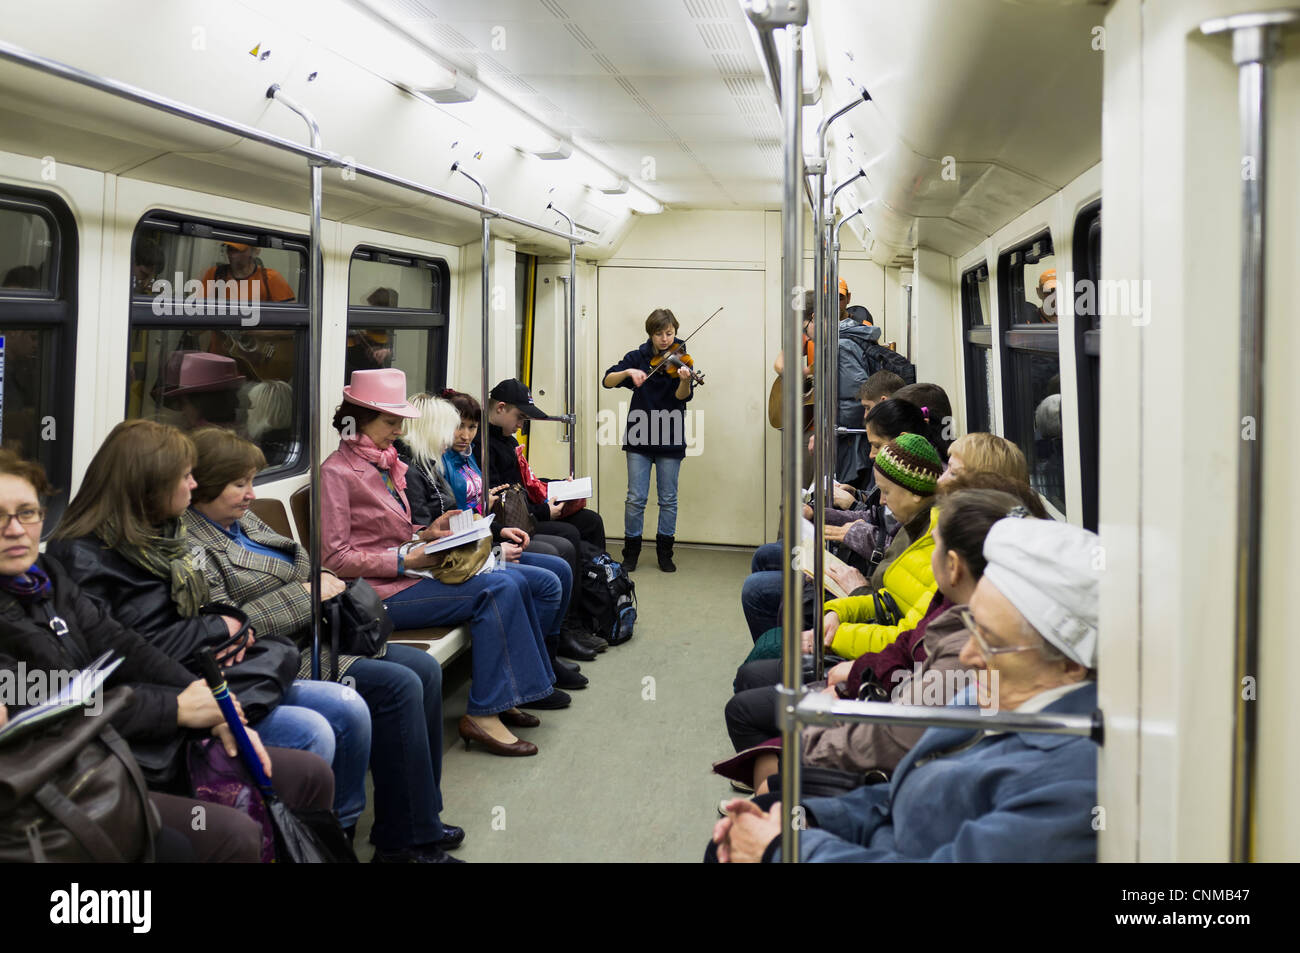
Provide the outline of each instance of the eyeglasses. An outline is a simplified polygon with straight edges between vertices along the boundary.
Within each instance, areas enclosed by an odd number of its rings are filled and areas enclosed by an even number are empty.
[[[41,522],[46,514],[46,509],[42,507],[32,508],[28,507],[11,514],[0,512],[0,530],[8,527],[12,519],[17,518],[20,524],[31,525]]]
[[[982,654],[989,660],[996,655],[1038,650],[1042,647],[1036,645],[1002,646],[994,647],[989,645],[981,632],[981,628],[968,609],[963,609],[958,615],[964,627],[972,633]]]

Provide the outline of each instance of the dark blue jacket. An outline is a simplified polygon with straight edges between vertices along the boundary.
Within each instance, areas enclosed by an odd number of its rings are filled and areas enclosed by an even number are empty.
[[[693,397],[694,383],[691,384],[691,392],[685,400],[679,400],[675,395],[680,380],[672,368],[664,367],[638,389],[629,378],[618,385],[633,391],[622,447],[623,451],[681,459],[685,456],[686,402]],[[652,370],[650,360],[654,353],[653,343],[648,340],[637,349],[626,353],[621,361],[608,369],[603,376],[635,368],[649,374]]]
[[[976,736],[965,730],[931,728],[900,764],[891,782],[866,786],[838,798],[810,798],[804,803],[817,828],[801,833],[801,860],[817,862],[975,861],[1092,862],[1096,859],[1095,807],[1098,745],[1079,736],[1004,732],[984,739],[971,748],[961,746]],[[1096,684],[1089,681],[1045,708],[1048,713],[1092,714],[1097,704]],[[779,859],[779,845],[764,859]]]

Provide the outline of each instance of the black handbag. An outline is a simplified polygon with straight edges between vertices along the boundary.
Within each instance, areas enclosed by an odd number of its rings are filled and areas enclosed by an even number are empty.
[[[160,822],[131,751],[109,722],[129,704],[131,689],[122,685],[103,694],[103,709],[95,716],[82,708],[73,708],[33,732],[0,746],[0,862],[152,862]]]
[[[363,579],[358,578],[349,583],[344,592],[324,602],[322,620],[329,634],[332,657],[330,681],[338,681],[339,653],[364,657],[375,657],[381,652],[394,629],[393,623],[376,591]]]
[[[874,614],[872,622],[879,625],[892,626],[897,625],[901,622],[903,617],[895,599],[887,590],[881,589],[872,591]]]
[[[241,628],[225,642],[208,648],[216,655],[228,649],[236,656],[241,648],[246,651],[243,660],[222,670],[230,690],[237,698],[249,723],[256,724],[280,703],[294,681],[299,665],[299,651],[292,641],[276,636],[256,636],[245,613],[239,608],[223,604],[208,604],[199,609],[201,614],[230,616],[242,622]],[[198,652],[185,664],[192,671],[199,671]]]

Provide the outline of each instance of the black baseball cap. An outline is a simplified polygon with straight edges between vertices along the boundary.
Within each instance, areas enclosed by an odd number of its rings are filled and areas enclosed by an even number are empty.
[[[544,419],[549,416],[535,405],[527,387],[517,379],[508,379],[499,383],[491,390],[489,395],[492,400],[499,401],[518,407],[528,417],[534,419]]]

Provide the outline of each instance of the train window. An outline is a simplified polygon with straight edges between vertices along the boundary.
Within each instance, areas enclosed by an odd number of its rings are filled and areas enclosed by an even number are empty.
[[[308,347],[307,244],[304,238],[237,226],[177,219],[153,212],[136,229],[132,258],[130,347],[126,417],[158,419],[187,431],[204,426],[226,427],[258,444],[268,460],[267,477],[279,478],[306,467],[307,405],[305,386]]]
[[[1082,522],[1086,528],[1096,531],[1098,518],[1100,387],[1100,346],[1101,326],[1096,302],[1101,274],[1101,202],[1097,201],[1082,209],[1076,219],[1074,230],[1073,259],[1076,279],[1075,306],[1076,357],[1078,374],[1082,484]],[[1093,294],[1085,293],[1090,288]]]
[[[989,273],[986,263],[963,272],[961,283],[961,300],[966,371],[966,392],[968,413],[967,432],[987,432],[991,430],[993,399],[992,336],[989,311]]]
[[[75,379],[76,317],[76,227],[71,212],[59,198],[45,193],[6,187],[0,194],[0,353],[0,446],[42,464],[55,488],[45,523],[46,534],[52,532],[66,505],[71,477],[74,390],[65,383]]]
[[[350,266],[347,353],[344,371],[349,378],[353,370],[395,366],[406,373],[409,389],[436,391],[445,386],[447,346],[448,269],[445,262],[360,246],[354,251]]]
[[[1001,255],[999,259],[999,312],[1006,316],[1001,335],[1005,436],[1018,444],[1027,456],[1032,486],[1059,510],[1065,513],[1064,468],[1056,297],[1057,287],[1054,249],[1050,235],[1046,232]]]

